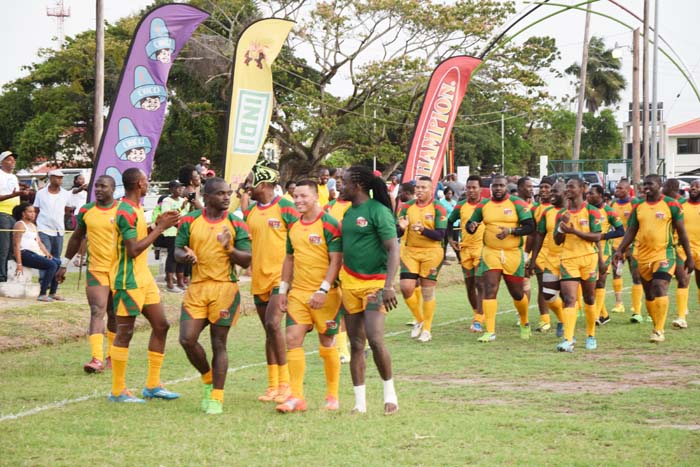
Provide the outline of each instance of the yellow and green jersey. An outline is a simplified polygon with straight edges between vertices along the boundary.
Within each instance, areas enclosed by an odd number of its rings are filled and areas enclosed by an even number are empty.
[[[694,203],[689,200],[683,205],[684,224],[692,251],[696,252],[700,252],[700,202]],[[700,267],[700,265],[696,265],[696,267]]]
[[[432,239],[423,235],[418,231],[412,229],[411,226],[415,224],[421,224],[426,228],[431,230],[442,229],[446,229],[447,225],[447,216],[446,209],[437,200],[432,200],[424,205],[421,205],[414,199],[402,204],[397,217],[407,217],[409,225],[403,235],[403,245],[412,248],[442,248],[442,241]]]
[[[386,278],[388,254],[382,242],[396,239],[396,231],[395,222],[392,212],[384,205],[372,198],[357,206],[351,206],[346,212],[342,222],[342,238],[343,266],[339,275],[344,289],[358,289],[383,287]]]
[[[78,227],[85,229],[87,236],[87,252],[88,270],[92,271],[110,273],[114,262],[115,250],[112,246],[115,242],[115,219],[117,212],[118,201],[113,201],[112,206],[104,207],[100,206],[95,202],[87,203],[80,208],[76,217]]]
[[[501,227],[506,228],[516,228],[524,221],[528,219],[532,219],[532,213],[527,202],[516,196],[511,195],[498,202],[492,199],[485,199],[477,206],[469,221],[479,222],[483,222],[485,226],[484,239],[484,245],[490,248],[497,249],[515,249],[520,248],[523,244],[524,238],[520,236],[509,235],[502,239],[498,239],[496,235],[501,231]]]
[[[234,282],[238,280],[235,272],[235,268],[224,248],[216,237],[227,229],[232,234],[232,247],[244,251],[251,251],[251,243],[248,228],[244,222],[232,213],[228,213],[217,220],[207,219],[205,209],[190,212],[181,220],[175,241],[175,246],[182,248],[186,246],[193,250],[197,258],[197,262],[192,265],[192,282],[196,283],[208,280],[223,282]]]
[[[449,225],[453,225],[456,221],[460,220],[461,240],[461,248],[479,248],[483,246],[484,227],[483,224],[478,227],[474,234],[469,234],[466,230],[466,226],[474,211],[480,203],[481,201],[471,204],[465,199],[459,202],[452,211],[449,216],[447,222]]]
[[[540,219],[537,225],[537,231],[543,234],[545,234],[539,255],[552,256],[557,258],[561,257],[562,245],[557,245],[553,237],[556,226],[556,220],[559,209],[552,205],[550,205],[541,212]]]
[[[342,253],[341,233],[338,222],[330,214],[322,212],[315,220],[308,222],[300,219],[289,226],[286,245],[286,253],[294,256],[293,288],[310,292],[318,290],[325,277],[330,261],[330,253]]]
[[[624,227],[623,223],[617,212],[610,206],[604,203],[599,210],[601,213],[601,232],[604,234],[612,230],[615,230],[619,227]],[[604,256],[611,256],[614,252],[614,239],[609,239],[604,241],[603,252]]]
[[[332,200],[327,204],[323,208],[325,212],[329,213],[334,219],[341,223],[346,211],[348,210],[352,203],[349,201],[342,201],[337,199]]]
[[[561,218],[567,211],[570,215],[570,219],[568,223],[572,225],[574,229],[583,232],[601,233],[601,212],[594,206],[587,203],[583,203],[582,207],[575,211],[568,209],[562,209],[557,213],[555,229],[558,229],[561,222]],[[567,234],[563,243],[560,258],[565,259],[577,258],[598,252],[595,242],[586,241],[575,234]]]
[[[635,253],[639,262],[645,262],[662,261],[673,255],[674,242],[673,237],[673,220],[683,220],[683,213],[680,203],[671,197],[664,196],[655,202],[644,201],[634,207],[629,222],[630,227],[637,226],[638,230],[635,239]]]
[[[144,287],[154,279],[148,267],[148,249],[144,249],[136,258],[130,258],[126,249],[125,241],[131,239],[139,241],[148,235],[147,224],[145,220],[142,206],[138,205],[127,199],[123,198],[118,205],[115,219],[116,247],[115,260],[112,265],[110,276],[110,285],[113,290],[129,290]]]

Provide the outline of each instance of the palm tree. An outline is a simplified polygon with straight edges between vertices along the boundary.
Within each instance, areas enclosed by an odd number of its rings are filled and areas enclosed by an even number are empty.
[[[612,55],[612,49],[606,49],[603,39],[595,36],[590,39],[589,46],[589,54],[585,94],[585,102],[588,112],[595,113],[600,107],[618,103],[622,98],[621,94],[627,85],[623,76],[619,71],[621,67],[621,61]],[[580,64],[574,63],[566,69],[565,73],[576,76],[580,76]]]

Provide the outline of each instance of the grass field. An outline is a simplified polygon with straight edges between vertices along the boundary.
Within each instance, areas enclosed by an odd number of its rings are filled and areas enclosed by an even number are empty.
[[[0,435],[0,465],[143,465],[147,466],[246,465],[700,465],[700,324],[695,284],[691,285],[689,330],[677,331],[669,327],[675,313],[673,297],[666,342],[658,346],[646,342],[652,324],[629,325],[629,313],[618,315],[598,332],[599,349],[590,353],[580,344],[572,355],[555,352],[555,334],[535,334],[528,343],[519,339],[511,302],[501,290],[497,342],[478,345],[475,335],[468,332],[467,303],[456,264],[444,269],[432,342],[420,345],[409,338],[409,313],[403,304],[387,318],[387,342],[392,355],[401,411],[393,417],[382,416],[382,384],[371,361],[368,365],[368,415],[350,415],[353,399],[348,366],[341,368],[341,413],[323,413],[323,370],[314,333],[307,337],[306,391],[310,409],[304,414],[278,415],[271,406],[256,401],[266,384],[262,330],[256,315],[243,316],[230,335],[229,348],[231,371],[227,383],[224,416],[206,417],[199,410],[200,382],[177,342],[177,308],[180,297],[164,294],[172,324],[162,376],[168,388],[182,393],[182,398],[174,402],[154,401],[139,406],[110,404],[106,399],[110,386],[110,374],[85,376],[81,365],[89,359],[86,307],[82,292],[75,289],[75,276],[63,287],[70,300],[62,305],[4,301],[0,307]],[[127,384],[140,392],[146,374],[148,329],[141,329],[132,340]],[[576,336],[582,344],[585,330],[580,317]],[[531,306],[531,321],[537,323],[536,310]],[[611,308],[614,297],[609,293],[607,303]],[[629,309],[628,289],[624,296]]]

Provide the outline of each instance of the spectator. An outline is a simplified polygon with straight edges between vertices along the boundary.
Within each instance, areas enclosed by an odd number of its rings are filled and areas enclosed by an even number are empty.
[[[461,196],[465,189],[465,185],[458,181],[456,174],[452,173],[447,175],[445,186],[451,188],[453,193],[453,198],[456,200]]]
[[[16,165],[17,155],[9,151],[5,151],[0,154],[0,282],[6,282],[8,278],[7,275],[7,261],[10,259],[12,251],[12,230],[15,223],[12,213],[14,207],[20,204],[20,196],[26,196],[30,192],[21,187],[17,178],[13,173]]]
[[[201,175],[199,176],[204,176],[209,168],[210,164],[210,160],[207,157],[203,156],[200,159],[199,163],[195,166],[195,170]]]
[[[330,195],[328,183],[330,176],[329,170],[325,168],[321,168],[319,171],[319,175],[318,177],[319,181],[318,186],[318,201],[321,207],[327,205],[330,199]]]
[[[23,267],[25,266],[43,271],[43,276],[40,280],[40,294],[37,301],[50,302],[63,299],[56,295],[58,284],[55,276],[61,264],[59,256],[53,256],[47,249],[37,234],[37,227],[34,222],[36,215],[35,208],[28,203],[23,202],[13,208],[13,218],[17,221],[14,227],[14,247],[17,266],[16,275],[19,276],[23,274]]]
[[[165,267],[167,291],[175,293],[183,293],[186,286],[184,277],[186,268],[184,263],[175,263],[175,238],[177,234],[177,227],[174,226],[167,229],[163,232],[163,245],[167,250],[167,255]],[[170,193],[169,197],[164,198],[161,204],[161,212],[178,211],[181,216],[187,213],[187,201],[181,196],[184,190],[184,186],[177,180],[171,180],[168,186]],[[175,278],[178,282],[175,286]]]
[[[180,168],[178,176],[179,181],[184,185],[184,190],[183,195],[189,203],[188,212],[198,209],[202,209],[204,206],[202,197],[200,193],[201,183],[201,176],[194,166],[189,164]]]
[[[290,180],[286,182],[285,187],[285,194],[282,196],[293,202],[293,199],[294,191],[296,187],[296,182],[292,180]]]

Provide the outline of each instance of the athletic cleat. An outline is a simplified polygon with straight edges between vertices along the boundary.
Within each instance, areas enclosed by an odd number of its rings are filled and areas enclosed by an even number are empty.
[[[645,320],[645,322],[652,323],[653,323],[653,320],[651,316],[650,315],[646,315]]]
[[[551,328],[551,324],[544,321],[540,321],[536,329],[537,332],[544,333],[548,332]]]
[[[259,396],[257,400],[264,402],[272,402],[277,397],[278,393],[278,389],[276,388],[268,387],[263,395]]]
[[[203,396],[201,402],[201,407],[202,411],[207,412],[211,394],[213,388],[213,384],[204,384],[203,387]]]
[[[349,354],[340,354],[340,355],[339,359],[341,364],[345,364],[350,363],[351,359],[351,355]]]
[[[145,400],[135,397],[129,390],[124,390],[120,395],[116,396],[110,394],[108,398],[109,402],[126,403],[145,403]]]
[[[620,304],[615,305],[611,310],[612,313],[625,313],[625,308],[624,304],[620,303]]]
[[[142,391],[142,396],[146,399],[155,398],[167,400],[172,400],[176,399],[180,397],[179,393],[172,392],[166,389],[162,386],[158,386],[154,388],[149,388],[145,387]]]
[[[563,323],[559,322],[561,323],[557,323],[556,333],[556,337],[560,338],[563,337],[564,333],[564,328]]]
[[[524,340],[529,340],[531,337],[532,333],[530,325],[529,324],[521,325],[520,328],[520,338]]]
[[[218,415],[223,413],[223,406],[222,402],[219,401],[214,399],[210,399],[207,404],[207,408],[205,411],[207,415]]]
[[[417,340],[422,343],[426,343],[432,340],[432,336],[430,332],[425,330],[423,330]]]
[[[473,321],[470,327],[470,331],[474,333],[479,333],[483,332],[483,328],[482,324],[478,321]]]
[[[281,404],[291,397],[291,387],[287,384],[282,384],[278,387],[277,396],[273,399],[275,403]]]
[[[672,322],[673,327],[680,329],[687,329],[688,325],[685,319],[679,318]]]
[[[421,334],[422,332],[423,322],[421,322],[413,325],[413,327],[411,331],[410,337],[414,339],[418,338]]]
[[[411,320],[413,321],[409,321],[404,324],[407,326],[412,327],[417,324],[415,320]]]
[[[104,368],[107,369],[111,370],[112,368],[112,363],[111,358],[112,357],[108,356],[105,361],[105,363]]]
[[[492,342],[496,340],[496,334],[494,333],[485,332],[482,336],[477,339],[478,342],[485,343]]]
[[[276,406],[276,410],[280,413],[284,413],[301,412],[306,411],[307,407],[306,401],[303,399],[301,399],[289,396],[286,401]]]
[[[636,324],[644,322],[643,321],[643,317],[638,313],[633,313],[630,319],[630,323]]]
[[[324,407],[325,410],[330,411],[335,411],[339,410],[339,401],[334,396],[330,395],[327,395],[325,399],[326,403]]]
[[[597,341],[595,337],[593,336],[588,336],[585,343],[585,348],[588,350],[596,350],[597,348]]]
[[[658,331],[654,331],[651,336],[650,335],[649,341],[653,343],[660,343],[665,341],[665,337],[663,332]]]
[[[84,371],[89,374],[96,373],[102,373],[104,370],[104,366],[103,362],[93,357],[90,362],[86,363],[83,367]]]
[[[602,326],[606,324],[611,321],[611,318],[608,316],[604,317],[601,317],[595,321],[597,326]]]
[[[561,341],[556,347],[556,349],[560,352],[568,352],[570,353],[574,351],[574,347],[575,343],[571,341],[565,340]]]

